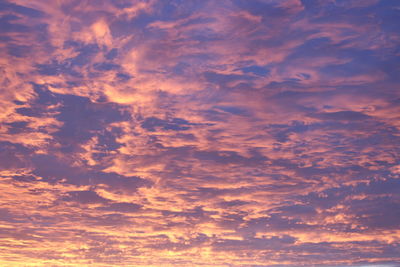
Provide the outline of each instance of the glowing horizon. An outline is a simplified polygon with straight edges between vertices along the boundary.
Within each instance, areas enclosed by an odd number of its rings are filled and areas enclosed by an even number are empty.
[[[233,267],[300,266],[400,266],[400,49],[400,2],[387,0],[125,0],[0,0],[1,75],[0,112],[0,266],[229,266]]]

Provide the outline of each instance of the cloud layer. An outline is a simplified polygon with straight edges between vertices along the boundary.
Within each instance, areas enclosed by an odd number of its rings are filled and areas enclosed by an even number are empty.
[[[386,0],[221,0],[215,1],[185,0],[112,0],[74,1],[0,0],[0,84],[0,265],[13,266],[374,266],[398,266],[400,262],[400,105],[399,2]]]

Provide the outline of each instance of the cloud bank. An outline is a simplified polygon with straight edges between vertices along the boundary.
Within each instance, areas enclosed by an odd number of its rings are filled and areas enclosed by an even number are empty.
[[[204,0],[96,0],[90,1],[0,0],[0,85],[0,265],[9,266],[398,266],[400,262],[400,82],[399,26],[400,2],[385,0],[224,0],[218,1]]]

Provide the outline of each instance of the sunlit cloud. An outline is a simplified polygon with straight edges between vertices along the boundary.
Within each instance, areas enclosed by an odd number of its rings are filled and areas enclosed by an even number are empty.
[[[131,0],[61,1],[2,0],[0,6],[0,266],[336,266],[398,266],[400,262],[400,157],[399,25],[399,2],[380,0],[253,0],[189,1]]]

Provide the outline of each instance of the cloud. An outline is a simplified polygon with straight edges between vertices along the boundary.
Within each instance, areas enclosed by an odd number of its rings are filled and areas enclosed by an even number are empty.
[[[11,266],[27,262],[37,266],[51,265],[218,266],[396,266],[399,262],[399,136],[398,20],[399,5],[394,1],[370,0],[333,1],[277,0],[166,1],[152,0],[40,1],[10,0],[0,2],[0,86],[0,211],[2,247],[0,265]]]

